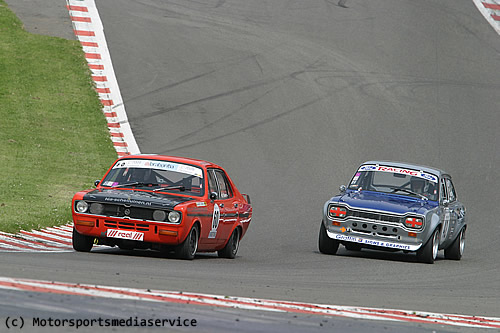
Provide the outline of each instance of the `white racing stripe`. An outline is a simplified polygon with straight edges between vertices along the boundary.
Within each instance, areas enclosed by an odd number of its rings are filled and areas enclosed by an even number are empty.
[[[109,298],[172,303],[179,303],[201,305],[216,307],[225,307],[252,310],[308,314],[312,315],[335,316],[363,319],[407,322],[467,327],[500,329],[500,318],[467,315],[447,314],[414,311],[387,309],[329,305],[283,301],[204,294],[137,289],[66,283],[47,281],[7,278],[0,278],[0,288],[6,289],[78,295]]]

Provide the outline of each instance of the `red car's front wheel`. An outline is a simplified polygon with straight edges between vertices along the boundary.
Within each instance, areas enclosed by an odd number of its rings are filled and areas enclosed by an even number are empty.
[[[93,246],[94,237],[89,236],[80,234],[75,228],[73,228],[72,241],[73,249],[79,252],[90,252]]]

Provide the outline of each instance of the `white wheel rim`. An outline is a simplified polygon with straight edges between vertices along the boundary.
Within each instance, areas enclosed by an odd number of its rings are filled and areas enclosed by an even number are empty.
[[[234,236],[233,245],[233,254],[236,254],[238,250],[239,244],[239,230],[237,230],[234,235],[233,238]]]
[[[460,238],[459,237],[460,244],[459,248],[460,254],[461,255],[463,254],[465,246],[465,240],[464,233],[465,235],[465,230],[462,230],[459,236]]]
[[[432,256],[433,254],[433,259],[435,259],[437,258],[439,243],[439,233],[437,230],[434,234],[433,239],[433,251]]]
[[[195,255],[195,254],[197,250],[198,239],[197,234],[197,230],[195,229],[193,229],[189,236],[190,238],[190,243],[191,255]]]

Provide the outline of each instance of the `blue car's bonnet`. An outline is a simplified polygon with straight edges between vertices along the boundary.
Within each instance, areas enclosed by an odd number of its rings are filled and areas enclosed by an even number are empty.
[[[390,213],[400,214],[404,214],[409,212],[423,214],[427,211],[438,206],[438,203],[434,201],[424,200],[401,195],[367,191],[349,191],[338,199],[338,203],[344,203],[353,208],[382,211]]]

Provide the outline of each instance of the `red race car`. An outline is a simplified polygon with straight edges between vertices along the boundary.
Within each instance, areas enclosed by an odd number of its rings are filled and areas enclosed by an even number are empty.
[[[102,180],[95,182],[96,189],[82,191],[75,194],[72,201],[73,231],[73,247],[76,251],[89,252],[94,244],[116,246],[122,249],[150,249],[168,252],[174,251],[178,258],[193,259],[197,252],[218,252],[219,257],[235,258],[241,238],[245,235],[252,217],[252,208],[248,195],[240,193],[225,171],[218,165],[205,161],[193,159],[159,155],[141,155],[125,156],[115,161]]]

